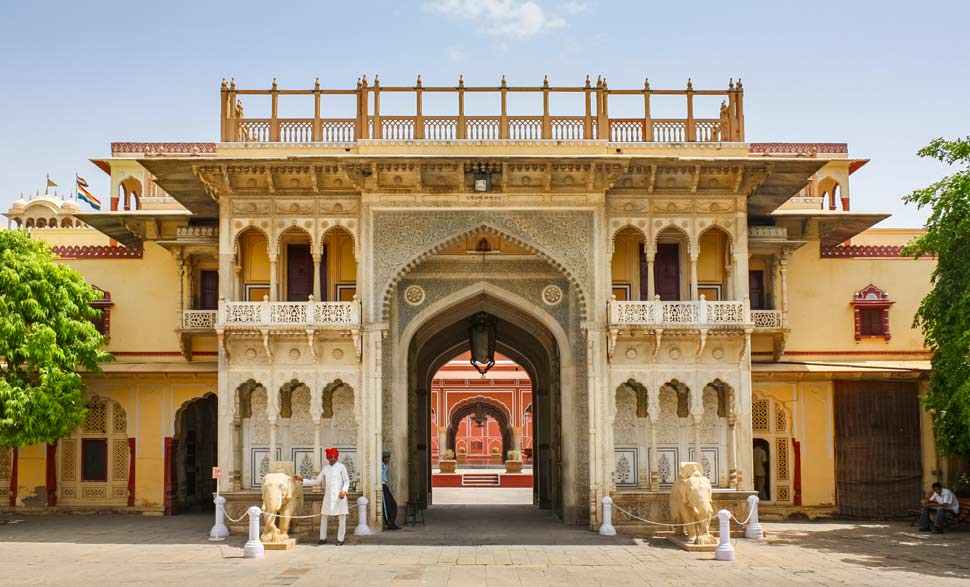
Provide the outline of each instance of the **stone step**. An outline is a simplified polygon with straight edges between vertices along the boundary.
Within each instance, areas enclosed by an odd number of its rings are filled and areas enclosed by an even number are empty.
[[[462,486],[473,487],[499,487],[500,483],[499,474],[462,474]]]

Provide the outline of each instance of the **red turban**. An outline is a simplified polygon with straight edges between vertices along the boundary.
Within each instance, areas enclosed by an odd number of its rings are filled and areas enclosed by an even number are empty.
[[[338,458],[339,452],[337,448],[325,448],[325,455],[327,459],[334,459]]]

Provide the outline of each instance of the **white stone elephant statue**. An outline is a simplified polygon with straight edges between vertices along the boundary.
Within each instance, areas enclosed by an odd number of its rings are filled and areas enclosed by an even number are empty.
[[[714,512],[712,501],[712,492],[710,480],[703,474],[702,464],[693,462],[680,463],[679,474],[673,484],[670,495],[670,511],[674,524],[687,524],[674,530],[679,534],[686,533],[690,543],[700,545],[709,545],[716,544],[716,540],[709,532],[711,519]]]
[[[277,514],[264,516],[261,534],[261,541],[268,544],[284,542],[289,539],[288,533],[292,516],[299,513],[302,509],[303,503],[303,484],[294,480],[292,471],[287,471],[285,466],[272,468],[273,472],[267,473],[264,477],[262,484],[262,512],[269,514]],[[274,463],[274,465],[288,465],[292,468],[292,463]]]

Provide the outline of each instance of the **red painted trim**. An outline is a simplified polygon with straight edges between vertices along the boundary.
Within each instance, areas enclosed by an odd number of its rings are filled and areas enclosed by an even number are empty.
[[[753,153],[772,154],[814,154],[819,152],[824,153],[848,153],[847,143],[783,143],[776,142],[772,143],[749,143],[749,152]]]
[[[794,465],[794,475],[793,484],[794,488],[793,505],[798,506],[802,506],[802,491],[801,468],[800,443],[799,441],[793,439]]]
[[[456,473],[452,474],[432,474],[432,487],[461,487],[461,475]]]
[[[500,477],[500,486],[503,487],[529,488],[533,487],[533,475],[529,474],[502,474]]]
[[[902,254],[903,245],[837,245],[829,247],[821,247],[820,252],[821,258],[890,258],[909,259],[916,260],[916,257]],[[919,259],[935,260],[935,256],[931,255],[923,255]]]
[[[157,154],[186,154],[193,155],[206,153],[207,154],[212,154],[216,153],[216,143],[189,142],[155,142],[151,143],[139,142],[111,142],[111,154],[132,153]]]
[[[18,484],[19,462],[19,454],[18,447],[12,447],[12,454],[11,475],[9,489],[9,507],[16,507],[16,503]]]
[[[129,463],[128,488],[128,506],[132,508],[135,504],[136,463],[136,438],[129,438],[128,441],[130,462]]]
[[[57,504],[57,484],[56,469],[57,443],[48,443],[46,449],[46,481],[47,507],[55,507]]]
[[[163,463],[164,475],[163,487],[164,515],[172,515],[172,501],[173,493],[172,464],[174,457],[174,439],[171,437],[164,437],[164,459]]]
[[[121,246],[77,245],[51,246],[51,252],[62,259],[140,259],[144,256],[142,247],[134,248],[129,248]]]

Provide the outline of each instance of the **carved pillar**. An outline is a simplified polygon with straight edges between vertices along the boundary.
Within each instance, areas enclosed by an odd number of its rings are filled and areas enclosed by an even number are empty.
[[[698,300],[698,252],[692,249],[690,252],[690,300]]]
[[[314,425],[314,448],[313,459],[314,473],[318,473],[322,469],[321,454],[322,398],[322,393],[319,385],[315,385],[311,390],[310,409],[310,415]]]
[[[659,388],[652,384],[648,389],[648,412],[650,431],[650,446],[648,454],[649,464],[649,483],[651,491],[658,491],[660,482],[658,465],[657,440],[657,427],[660,417]]]
[[[778,260],[778,268],[781,292],[781,301],[782,325],[787,326],[788,322],[789,304],[788,295],[787,274],[789,254],[785,251]]]
[[[727,421],[729,431],[728,436],[727,458],[728,478],[728,486],[733,489],[738,489],[737,478],[737,466],[736,462],[737,444],[736,430],[737,416],[733,413],[728,416]]]
[[[242,459],[243,448],[242,420],[238,416],[233,418],[232,425],[232,439],[233,437],[232,456],[231,483],[233,492],[241,490],[242,478],[242,466],[243,458]]]
[[[270,301],[279,301],[278,282],[278,278],[277,255],[276,251],[273,251],[270,257]]]
[[[315,252],[313,256],[313,265],[314,269],[313,278],[313,299],[319,301],[323,299],[321,296],[321,283],[320,276],[322,255],[317,252]]]
[[[232,296],[233,301],[246,301],[242,299],[241,287],[241,265],[234,263],[232,267],[233,272],[232,289]]]
[[[655,246],[645,247],[644,252],[646,257],[647,269],[647,301],[653,301],[655,294],[655,282],[654,267],[656,251]]]
[[[746,206],[743,199],[739,198],[739,211],[736,215],[733,249],[734,256],[733,263],[736,279],[734,280],[735,300],[741,301],[748,297],[749,280],[748,276],[749,258],[749,252],[747,238],[747,223]]]
[[[724,299],[728,299],[727,296],[733,296],[729,299],[738,300],[736,286],[738,279],[736,272],[737,265],[732,254],[725,268],[725,284]]]

